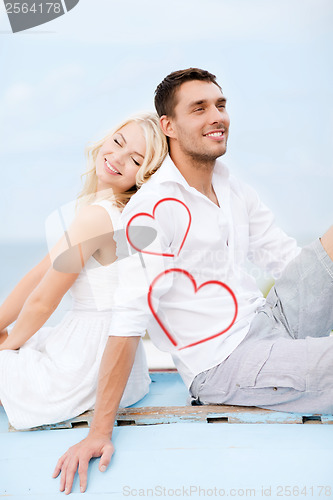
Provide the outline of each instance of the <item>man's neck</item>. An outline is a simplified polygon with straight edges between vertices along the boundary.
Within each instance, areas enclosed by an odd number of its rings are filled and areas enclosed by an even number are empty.
[[[212,178],[216,161],[197,161],[192,157],[182,154],[175,154],[170,151],[170,156],[173,162],[187,182],[192,187],[193,187],[207,197],[217,205],[219,204],[212,185]]]

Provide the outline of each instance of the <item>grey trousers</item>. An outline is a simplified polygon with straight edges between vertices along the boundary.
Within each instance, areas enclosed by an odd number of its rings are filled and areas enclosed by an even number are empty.
[[[199,404],[225,404],[247,406],[255,406],[274,410],[305,413],[333,414],[333,336],[329,334],[333,328],[333,263],[318,239],[303,249],[298,257],[289,264],[268,294],[266,304],[260,309],[252,322],[247,336],[227,359],[220,364],[196,376],[190,388],[191,397]]]

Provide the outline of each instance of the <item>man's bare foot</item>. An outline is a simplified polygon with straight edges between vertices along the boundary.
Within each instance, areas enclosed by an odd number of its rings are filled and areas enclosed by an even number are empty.
[[[0,344],[4,342],[8,337],[8,331],[9,330],[5,329],[0,332]],[[2,406],[1,399],[0,401],[0,406]]]
[[[0,346],[8,337],[8,331],[9,330],[5,329],[1,331],[0,332]]]
[[[331,226],[329,230],[320,238],[322,246],[323,246],[327,253],[333,261],[333,226]]]

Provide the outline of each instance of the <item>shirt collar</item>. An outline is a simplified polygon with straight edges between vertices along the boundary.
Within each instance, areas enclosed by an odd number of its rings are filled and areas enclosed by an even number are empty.
[[[155,178],[159,183],[171,182],[175,182],[181,185],[186,189],[189,190],[193,189],[187,182],[173,162],[169,154],[168,154],[163,162],[161,166],[151,179]],[[213,176],[214,181],[217,178],[221,179],[225,179],[229,177],[229,170],[223,163],[220,159],[217,159],[215,164]]]

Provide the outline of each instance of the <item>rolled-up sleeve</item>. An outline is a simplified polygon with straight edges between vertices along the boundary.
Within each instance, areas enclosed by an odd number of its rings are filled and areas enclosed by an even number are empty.
[[[298,245],[296,240],[288,235],[276,224],[274,216],[270,209],[262,202],[254,189],[247,185],[243,185],[244,187],[249,219],[249,248],[248,257],[250,261],[269,272],[274,278],[278,278],[288,263],[300,253],[301,249]]]

